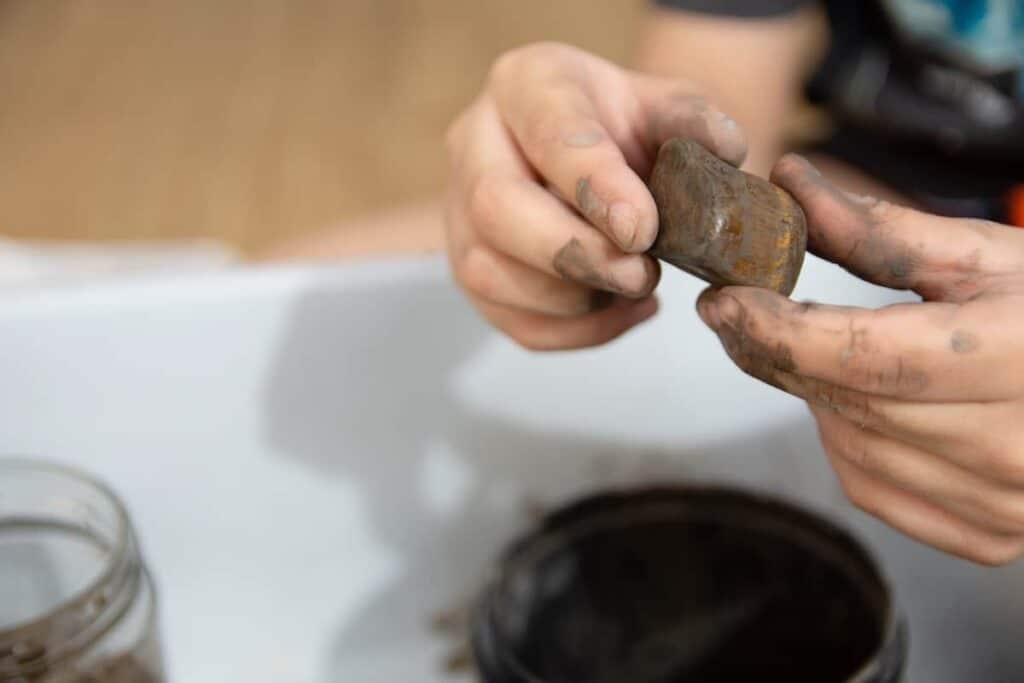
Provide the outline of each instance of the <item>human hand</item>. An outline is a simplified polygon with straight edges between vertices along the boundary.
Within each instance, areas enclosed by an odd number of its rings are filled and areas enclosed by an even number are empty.
[[[736,123],[706,103],[692,84],[633,73],[570,46],[540,43],[509,52],[494,64],[485,90],[448,130],[448,145],[452,174],[446,206],[448,253],[455,277],[479,311],[494,325],[527,348],[542,350],[578,348],[605,343],[656,313],[657,303],[652,294],[661,273],[656,261],[645,254],[657,236],[657,207],[644,182],[662,142],[673,137],[692,138],[731,163],[741,163],[747,147]]]
[[[745,372],[807,401],[817,421],[823,444],[848,498],[859,507],[905,533],[939,549],[987,565],[1005,564],[1024,554],[1024,231],[985,221],[942,218],[837,190],[800,157],[789,155],[777,164],[771,179],[794,194],[808,216],[810,250],[875,284],[918,292],[924,302],[893,305],[877,310],[793,302],[766,290],[731,287],[704,292],[697,304],[702,319],[717,333],[731,359]]]

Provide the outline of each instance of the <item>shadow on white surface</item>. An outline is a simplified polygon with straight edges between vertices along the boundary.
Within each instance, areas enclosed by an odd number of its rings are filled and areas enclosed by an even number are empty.
[[[269,390],[268,419],[269,439],[275,450],[326,477],[339,477],[355,482],[372,534],[400,555],[399,574],[362,603],[362,609],[337,627],[326,680],[346,680],[358,670],[361,676],[372,675],[362,666],[368,652],[389,650],[400,642],[419,652],[426,637],[439,639],[432,669],[440,677],[445,644],[429,628],[436,615],[463,607],[483,581],[489,561],[538,511],[595,488],[646,482],[722,480],[781,493],[813,487],[792,457],[818,456],[814,428],[804,419],[740,440],[733,439],[694,450],[647,446],[620,439],[567,434],[477,411],[460,400],[451,380],[456,366],[466,361],[488,335],[464,305],[449,300],[453,291],[444,283],[423,285],[411,297],[406,287],[382,288],[367,300],[339,299],[328,291],[305,294],[291,322],[297,332],[285,339]],[[336,354],[347,334],[345,321],[372,319],[374,326],[357,356],[342,359]]]
[[[707,402],[722,401],[720,407],[652,418],[649,430],[632,415],[616,424],[615,406],[601,406],[588,418],[585,411],[543,420],[563,396],[593,393],[583,404],[593,407],[608,386],[592,374],[599,363],[582,355],[536,357],[493,340],[447,281],[377,288],[372,297],[340,296],[329,289],[307,291],[295,304],[267,394],[267,435],[275,451],[323,475],[354,482],[372,534],[398,555],[398,571],[336,624],[323,681],[394,681],[416,674],[424,680],[456,680],[444,673],[442,663],[451,645],[429,629],[433,616],[468,604],[499,549],[528,524],[532,513],[596,488],[653,481],[715,481],[741,485],[797,500],[853,528],[879,553],[912,620],[912,681],[1010,681],[1024,669],[1024,653],[1014,645],[1024,602],[1018,598],[1013,606],[993,604],[992,596],[1021,583],[1018,570],[986,571],[926,549],[852,510],[842,497],[821,451],[813,423],[802,411],[767,409],[772,418],[756,430],[716,429],[716,419],[757,422],[758,414],[742,412],[764,389],[746,378],[722,375],[723,356],[713,342],[690,342],[689,376],[699,376],[702,365],[726,387],[741,387],[731,399],[708,391]],[[618,343],[619,350],[597,352],[606,361],[626,351],[641,358],[659,333],[664,346],[664,329]],[[559,387],[574,362],[591,374],[594,386]],[[651,389],[650,359],[637,362],[641,388]],[[624,385],[636,382],[621,365]],[[351,329],[352,320],[365,321],[359,331]],[[361,339],[353,354],[352,334]],[[531,411],[531,400],[544,407]],[[716,431],[730,436],[709,438]]]
[[[851,509],[839,494],[803,405],[741,375],[696,320],[692,306],[701,283],[666,272],[663,314],[617,343],[598,350],[562,355],[529,355],[490,335],[451,284],[443,262],[396,261],[332,269],[265,269],[4,297],[0,307],[0,451],[73,463],[103,477],[127,502],[160,587],[167,658],[174,682],[375,683],[446,681],[439,668],[449,645],[427,629],[432,615],[460,604],[478,585],[494,553],[528,523],[530,510],[595,487],[664,478],[725,479],[798,499],[858,529],[880,555],[911,618],[911,683],[1011,682],[1024,680],[1024,565],[987,571],[921,547]],[[893,299],[811,259],[797,296],[831,293],[830,301],[878,305]]]

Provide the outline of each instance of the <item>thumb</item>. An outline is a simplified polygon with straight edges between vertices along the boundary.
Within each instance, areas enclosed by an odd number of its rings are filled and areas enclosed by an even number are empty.
[[[994,276],[1004,273],[1019,273],[1024,263],[1024,233],[1013,228],[982,220],[943,218],[871,198],[849,194],[835,187],[804,158],[791,154],[780,159],[772,173],[772,181],[790,192],[802,206],[808,219],[808,247],[811,252],[843,267],[855,275],[873,283],[892,288],[914,290],[926,300],[960,302],[974,298],[985,291]]]

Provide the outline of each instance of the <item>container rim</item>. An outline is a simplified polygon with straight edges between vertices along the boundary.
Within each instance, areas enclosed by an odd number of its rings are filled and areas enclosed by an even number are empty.
[[[839,546],[857,560],[858,567],[837,566],[843,571],[858,575],[876,584],[882,599],[879,642],[876,648],[857,670],[850,674],[845,683],[873,683],[884,679],[878,677],[889,672],[900,672],[905,665],[908,636],[906,621],[896,601],[890,579],[873,551],[853,533],[822,514],[789,499],[731,485],[693,484],[683,483],[603,489],[575,498],[547,515],[534,527],[513,540],[499,558],[475,611],[472,637],[474,658],[480,671],[491,671],[495,665],[504,667],[517,683],[544,683],[542,679],[517,658],[497,649],[506,636],[496,622],[494,611],[507,583],[519,565],[527,565],[561,543],[586,535],[596,528],[607,528],[600,518],[613,512],[617,506],[626,506],[639,500],[664,509],[676,504],[700,504],[702,499],[737,508],[735,512],[765,511],[778,517],[781,524],[801,524],[806,536],[815,540]],[[786,538],[789,543],[808,549],[808,543]],[[737,519],[720,517],[717,518],[726,527]],[[694,510],[700,518],[713,513]],[[755,523],[750,526],[765,531],[764,527]],[[659,518],[658,514],[650,514],[648,519]],[[563,534],[561,539],[551,537]],[[835,565],[832,558],[825,559]]]
[[[118,495],[107,485],[91,474],[76,466],[34,458],[17,456],[0,457],[0,479],[6,474],[41,474],[80,484],[110,508],[114,519],[113,537],[101,571],[84,586],[63,599],[53,608],[36,616],[0,629],[0,644],[13,645],[25,641],[34,643],[33,637],[48,634],[48,624],[65,617],[70,621],[106,588],[138,590],[139,580],[132,580],[133,568],[142,569],[134,542],[134,534],[127,510]],[[12,672],[0,661],[0,679]],[[0,523],[7,518],[0,508]],[[24,665],[35,666],[35,659]],[[111,616],[115,621],[121,614],[116,614]],[[102,609],[97,614],[97,619],[104,613]],[[110,606],[117,606],[116,599]],[[90,637],[83,646],[91,642]]]

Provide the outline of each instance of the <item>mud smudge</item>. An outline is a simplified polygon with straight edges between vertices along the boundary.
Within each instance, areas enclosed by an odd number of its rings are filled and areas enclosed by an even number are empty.
[[[752,376],[780,389],[786,390],[780,383],[779,373],[791,374],[796,372],[797,367],[790,347],[783,342],[769,343],[754,337],[756,330],[745,309],[740,305],[740,314],[734,319],[723,319],[722,325],[717,332],[728,354],[741,370]]]
[[[552,263],[553,269],[564,279],[583,283],[599,290],[621,292],[622,288],[596,269],[591,262],[581,242],[577,238],[573,238],[556,253]],[[598,303],[602,302],[599,298]]]
[[[576,187],[576,201],[580,211],[585,218],[592,223],[599,226],[607,225],[608,213],[606,205],[598,196],[592,188],[591,180],[588,176],[579,178]]]
[[[961,354],[965,354],[973,352],[978,348],[979,344],[976,336],[965,330],[955,330],[952,334],[950,340],[950,347],[956,353]]]

